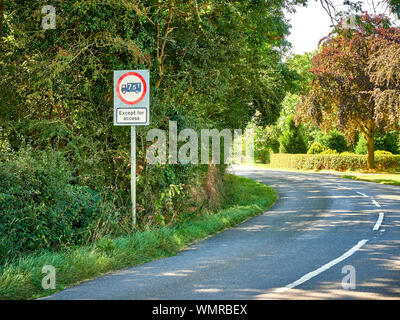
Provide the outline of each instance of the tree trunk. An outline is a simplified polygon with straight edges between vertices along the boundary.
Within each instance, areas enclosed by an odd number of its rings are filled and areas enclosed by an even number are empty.
[[[373,134],[366,135],[367,142],[368,158],[368,169],[375,169],[376,167],[374,155],[374,134],[372,133]]]

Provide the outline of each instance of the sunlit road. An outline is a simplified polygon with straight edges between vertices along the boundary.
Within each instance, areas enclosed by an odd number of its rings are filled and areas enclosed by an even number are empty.
[[[400,298],[400,187],[348,180],[328,175],[277,171],[242,167],[234,169],[235,173],[272,186],[279,192],[280,198],[270,210],[231,229],[227,230],[187,248],[176,256],[159,260],[104,276],[95,280],[86,282],[53,295],[51,299],[381,299]]]

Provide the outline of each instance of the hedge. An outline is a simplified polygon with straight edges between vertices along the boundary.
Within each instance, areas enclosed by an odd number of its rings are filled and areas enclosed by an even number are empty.
[[[350,171],[364,170],[368,170],[367,159],[367,155],[352,155],[330,154],[271,154],[270,161],[270,166],[276,168],[285,168],[310,170],[314,169],[321,170],[332,170],[341,171],[352,170]],[[396,171],[400,170],[400,155],[375,155],[376,169],[382,171]]]
[[[0,161],[0,265],[4,262],[41,249],[57,249],[70,246],[84,244],[98,231],[99,224],[110,225],[114,223],[116,229],[117,224],[112,207],[107,210],[108,206],[100,200],[99,195],[87,187],[74,184],[73,177],[73,170],[65,160],[63,154],[51,151],[23,150],[16,154],[2,155]]]

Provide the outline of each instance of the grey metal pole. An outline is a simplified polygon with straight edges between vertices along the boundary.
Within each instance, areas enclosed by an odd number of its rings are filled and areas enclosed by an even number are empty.
[[[137,227],[136,226],[136,128],[133,124],[133,126],[131,126],[131,192],[132,212],[132,216],[133,228]]]

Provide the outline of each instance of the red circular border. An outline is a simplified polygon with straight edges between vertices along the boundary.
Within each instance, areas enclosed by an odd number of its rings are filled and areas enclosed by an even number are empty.
[[[117,94],[120,100],[126,104],[132,105],[135,104],[139,103],[145,96],[147,91],[147,86],[146,82],[143,77],[139,74],[135,72],[127,72],[119,78],[116,88]],[[138,77],[142,82],[143,84],[143,92],[142,94],[137,100],[130,102],[125,99],[121,96],[120,89],[119,91],[121,81],[126,77],[130,75],[133,75]]]

